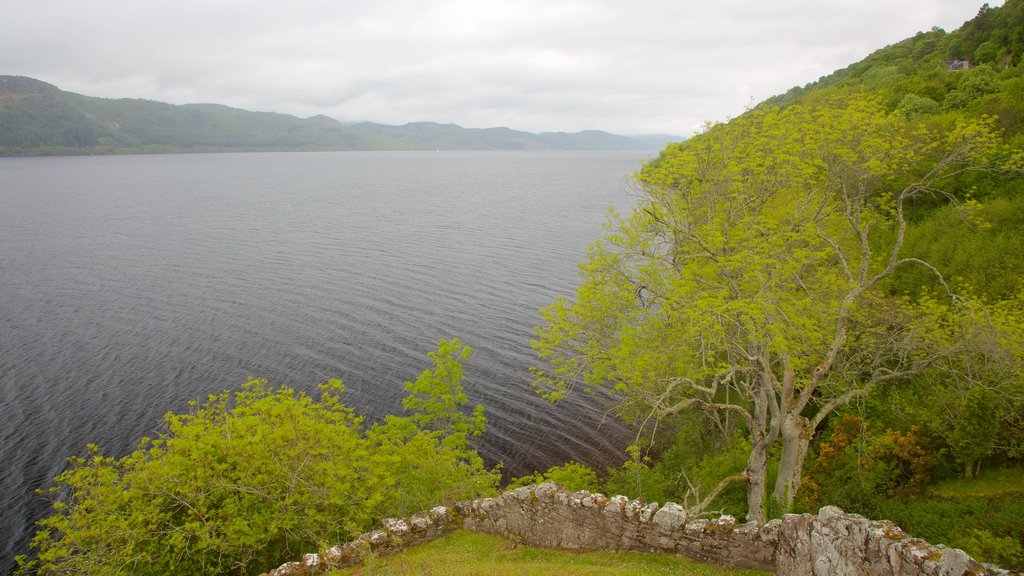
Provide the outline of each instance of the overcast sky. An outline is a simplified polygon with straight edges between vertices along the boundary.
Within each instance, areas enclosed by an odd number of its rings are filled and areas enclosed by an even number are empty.
[[[366,120],[394,124],[424,120],[474,127],[506,126],[527,131],[602,129],[618,133],[689,135],[705,121],[737,116],[750,103],[807,83],[867,56],[871,51],[937,25],[951,32],[977,13],[981,0],[380,0],[5,0],[0,5],[0,73],[35,77],[69,91],[94,96],[143,98],[175,103],[214,102],[251,110],[283,112],[305,117],[321,113],[345,122]]]

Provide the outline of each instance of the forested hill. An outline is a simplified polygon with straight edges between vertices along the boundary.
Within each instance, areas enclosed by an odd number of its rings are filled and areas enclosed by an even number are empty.
[[[0,155],[63,154],[253,150],[647,150],[661,149],[672,137],[626,137],[599,131],[572,133],[548,132],[537,134],[502,128],[468,129],[455,125],[423,122],[392,126],[369,123],[346,125],[324,115],[305,119],[278,113],[252,112],[216,104],[173,105],[149,100],[96,98],[63,91],[53,85],[27,77],[0,76]]]
[[[766,100],[760,106],[785,105],[824,95],[853,91],[869,92],[885,99],[890,110],[899,107],[912,113],[938,114],[943,111],[961,111],[970,114],[999,115],[1005,126],[1019,126],[1022,120],[1020,109],[1024,102],[1020,78],[1024,41],[1024,1],[1007,0],[1003,7],[993,8],[983,4],[977,16],[952,33],[936,27],[874,52],[865,59],[801,87],[794,87],[786,93]]]
[[[813,512],[826,505],[894,522],[911,533],[1015,570],[1024,570],[1024,263],[1024,0],[1008,0],[1000,7],[983,6],[974,18],[952,33],[936,28],[879,50],[859,63],[765,101],[727,123],[714,124],[683,143],[670,145],[636,175],[637,209],[610,222],[608,234],[588,251],[576,293],[545,308],[533,345],[540,356],[534,386],[555,401],[583,387],[620,400],[621,414],[641,430],[625,464],[592,481],[590,490],[660,501],[689,502],[698,510],[722,510],[760,523],[787,512]]]
[[[756,117],[778,111],[804,110],[820,121],[860,102],[871,102],[883,114],[904,119],[922,129],[947,134],[963,124],[980,120],[991,122],[1005,148],[1004,155],[1021,155],[1024,150],[1024,0],[1007,0],[1002,7],[982,6],[976,16],[951,33],[936,27],[874,52],[865,59],[808,84],[767,99],[723,128],[739,134],[747,123],[757,123]],[[1019,272],[1019,262],[1024,261],[1024,179],[977,172],[946,182],[945,192],[955,199],[951,205],[940,193],[916,202],[906,246],[913,255],[937,266],[951,286],[994,301],[1024,292],[1024,277]],[[890,282],[893,292],[917,295],[923,291],[939,289],[934,272],[923,268],[902,271]],[[700,137],[683,144],[671,144],[645,170],[650,175],[681,149],[701,142]],[[804,129],[783,121],[776,130],[793,132]],[[974,216],[963,215],[969,207]]]
[[[975,17],[951,33],[936,27],[874,52],[865,59],[811,83],[762,102],[748,115],[774,108],[806,107],[824,111],[847,105],[853,98],[877,101],[885,113],[902,116],[920,126],[940,132],[950,132],[960,123],[990,118],[1010,155],[1024,152],[1024,0],[1008,0],[999,8],[984,4]],[[918,203],[907,245],[911,252],[943,270],[945,278],[956,287],[992,300],[1006,299],[1024,290],[1024,277],[1019,273],[1018,264],[1024,257],[1024,181],[1019,178],[992,177],[975,174],[950,182],[947,191],[976,211],[973,222],[942,199]],[[893,283],[893,291],[917,295],[921,290],[938,289],[933,272],[920,268],[900,273]]]

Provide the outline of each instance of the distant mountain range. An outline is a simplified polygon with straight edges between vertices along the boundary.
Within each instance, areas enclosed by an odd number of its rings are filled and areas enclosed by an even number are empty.
[[[676,138],[669,136],[628,137],[600,131],[527,133],[506,128],[468,129],[456,125],[419,122],[397,126],[369,123],[347,125],[322,115],[304,119],[285,114],[247,111],[217,104],[197,104],[175,105],[148,100],[96,98],[63,91],[55,86],[32,78],[0,75],[0,155],[85,154],[164,152],[310,150],[656,150]]]

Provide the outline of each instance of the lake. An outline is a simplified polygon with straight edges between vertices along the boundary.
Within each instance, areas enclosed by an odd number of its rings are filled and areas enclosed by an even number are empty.
[[[459,337],[476,351],[465,365],[467,396],[487,408],[488,428],[479,449],[489,463],[502,462],[506,473],[520,475],[574,458],[599,468],[618,463],[630,432],[605,416],[606,407],[597,399],[577,395],[553,407],[532,392],[528,368],[537,363],[529,345],[539,308],[574,290],[587,245],[600,236],[608,206],[627,211],[633,202],[627,181],[648,153],[484,152],[343,152],[27,158],[0,158],[0,531],[0,574],[9,571],[13,555],[25,551],[32,523],[47,509],[34,492],[62,470],[65,460],[93,442],[115,457],[132,450],[140,437],[157,429],[164,412],[187,410],[188,402],[259,377],[307,391],[331,377],[346,382],[346,402],[370,421],[401,410],[402,384],[431,366],[426,355],[443,338]]]

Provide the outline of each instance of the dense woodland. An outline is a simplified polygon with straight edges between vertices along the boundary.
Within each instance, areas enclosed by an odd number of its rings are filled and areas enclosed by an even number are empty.
[[[668,147],[635,178],[639,200],[632,213],[611,216],[607,236],[594,244],[582,266],[577,294],[543,309],[536,337],[536,389],[553,400],[585,390],[610,396],[637,433],[622,467],[596,471],[574,462],[512,481],[519,485],[550,478],[576,488],[682,503],[694,515],[724,512],[756,521],[831,504],[872,517],[892,519],[917,536],[965,549],[980,559],[1024,569],[1024,275],[1024,0],[1009,0],[1000,8],[985,7],[958,31],[931,30],[876,52],[860,63],[760,104],[730,122],[711,125],[692,139]],[[50,492],[56,504],[33,541],[34,556],[21,559],[26,574],[248,573],[357,534],[380,518],[497,490],[499,473],[485,468],[471,446],[486,424],[482,409],[465,411],[461,367],[469,352],[455,340],[431,355],[433,367],[407,386],[406,414],[369,427],[340,403],[340,383],[327,384],[318,400],[258,382],[211,398],[186,415],[168,414],[164,433],[120,460],[93,448],[88,458],[75,458]]]

